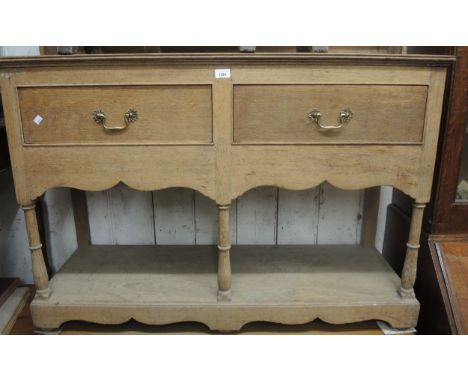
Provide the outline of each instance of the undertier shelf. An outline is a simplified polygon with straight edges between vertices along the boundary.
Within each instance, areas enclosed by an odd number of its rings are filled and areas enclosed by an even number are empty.
[[[401,298],[398,293],[400,279],[376,249],[357,246],[233,246],[231,252],[232,276],[232,301],[217,301],[217,248],[213,246],[90,246],[80,247],[50,282],[52,293],[48,299],[35,298],[31,305],[33,321],[36,327],[46,329],[58,328],[65,321],[78,320],[107,324],[117,324],[133,319],[146,324],[164,324],[187,321],[203,322],[212,330],[238,330],[248,322],[267,321],[288,324],[306,323],[319,318],[325,322],[341,324],[376,319],[382,320],[397,328],[415,327],[420,305],[415,298]]]

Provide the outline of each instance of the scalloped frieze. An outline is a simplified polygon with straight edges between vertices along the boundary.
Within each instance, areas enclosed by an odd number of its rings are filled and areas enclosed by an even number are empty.
[[[135,306],[108,306],[104,305],[88,306],[55,305],[50,306],[43,302],[31,304],[33,321],[36,327],[44,329],[54,329],[68,321],[77,320],[103,324],[122,324],[131,320],[150,325],[164,325],[189,321],[202,323],[211,330],[226,331],[239,331],[247,324],[253,322],[270,322],[289,325],[307,324],[317,319],[332,324],[346,324],[371,320],[378,320],[385,321],[393,327],[399,329],[414,327],[417,322],[419,307],[416,301],[414,304],[360,306],[313,306],[309,307],[289,305],[281,307],[275,306],[255,307],[222,305],[204,306],[195,307],[175,305],[149,307]],[[46,310],[50,314],[44,314]]]
[[[373,181],[361,181],[363,182],[350,181],[347,179],[335,179],[331,180],[327,179],[312,179],[308,181],[301,180],[297,181],[283,182],[279,181],[275,182],[261,181],[252,181],[247,184],[242,184],[242,186],[233,190],[233,199],[240,197],[252,189],[265,186],[277,187],[288,190],[299,191],[313,188],[325,184],[329,184],[334,187],[345,190],[353,190],[362,189],[379,186],[391,186],[400,190],[413,198],[417,198],[416,188],[416,184],[408,184],[408,182],[390,182],[380,181],[377,179]]]

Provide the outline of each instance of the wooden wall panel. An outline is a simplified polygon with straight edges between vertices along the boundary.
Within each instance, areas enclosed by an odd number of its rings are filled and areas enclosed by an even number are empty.
[[[195,240],[196,244],[205,245],[215,244],[217,241],[217,208],[215,202],[203,195],[195,191],[194,199],[195,225]]]
[[[92,244],[154,244],[154,223],[152,215],[153,207],[152,202],[151,193],[135,191],[122,184],[120,184],[107,191],[97,192],[87,192],[88,212],[90,221],[91,237]]]
[[[273,187],[261,187],[251,190],[232,203],[230,216],[231,244],[360,244],[363,200],[363,191],[340,190],[326,184],[312,189],[297,191],[286,190]],[[91,243],[96,244],[155,244],[165,245],[176,244],[188,245],[195,244],[216,244],[217,236],[217,215],[215,202],[193,190],[182,188],[175,188],[151,192],[134,191],[123,185],[119,185],[108,191],[87,193],[91,233]]]
[[[237,204],[237,244],[276,244],[277,224],[277,203],[278,189],[274,187],[261,187],[250,190],[240,197]]]
[[[278,209],[278,213],[277,244],[317,244],[318,216],[318,205],[319,191],[320,187],[316,187],[312,189],[297,191],[292,191],[281,189],[279,190]]]
[[[338,189],[333,187],[328,184],[323,184],[320,189],[319,208],[319,219],[317,239],[317,244],[359,244],[361,235],[363,195],[364,191],[360,190],[351,191]]]
[[[0,172],[0,277],[19,277],[23,283],[33,284],[31,258],[29,250],[23,211],[21,210],[16,201],[11,171],[8,169]]]
[[[64,263],[77,248],[77,240],[75,232],[75,225],[70,190],[66,188],[57,188],[47,191],[43,198],[45,231],[47,252],[49,259],[49,263],[53,272],[59,270]]]
[[[217,218],[217,208],[215,202],[201,194],[195,191],[195,240],[196,244],[203,245],[217,244],[218,233]],[[237,201],[232,201],[230,213],[230,229],[231,243],[236,245],[237,241],[236,223],[237,219],[236,211],[237,213]]]
[[[180,244],[188,245],[195,244],[195,215],[194,206],[195,194],[193,190],[182,188],[173,188],[158,191],[153,193],[154,207],[154,215],[156,238],[156,243],[161,245]]]

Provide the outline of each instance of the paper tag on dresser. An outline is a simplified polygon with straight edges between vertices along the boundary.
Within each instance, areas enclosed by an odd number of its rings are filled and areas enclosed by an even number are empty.
[[[231,76],[231,70],[229,69],[215,69],[215,78],[230,78]]]
[[[36,115],[33,119],[33,121],[36,125],[40,125],[43,120],[43,119],[40,115]]]

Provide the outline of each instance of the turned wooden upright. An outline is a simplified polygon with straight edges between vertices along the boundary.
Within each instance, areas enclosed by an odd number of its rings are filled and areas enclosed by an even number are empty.
[[[230,301],[231,297],[231,281],[230,244],[229,214],[229,204],[224,206],[218,206],[218,227],[219,231],[218,248],[218,301]]]
[[[408,241],[406,245],[407,247],[406,254],[401,277],[401,286],[399,292],[403,298],[410,297],[414,297],[414,290],[413,288],[415,283],[417,270],[417,259],[420,246],[420,240],[425,204],[415,202],[413,206],[410,229]]]
[[[48,298],[50,294],[50,291],[48,283],[48,276],[43,254],[42,249],[42,244],[40,241],[40,236],[38,226],[36,211],[36,205],[34,201],[30,204],[21,206],[24,212],[26,222],[26,226],[29,244],[29,248],[31,253],[33,277],[36,288],[37,288],[36,293],[38,297],[44,298]]]

